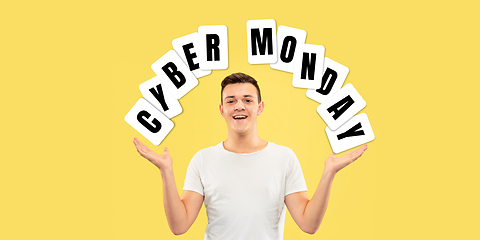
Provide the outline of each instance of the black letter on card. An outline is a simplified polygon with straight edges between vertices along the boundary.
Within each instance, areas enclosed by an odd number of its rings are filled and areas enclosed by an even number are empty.
[[[322,78],[322,84],[320,88],[316,90],[319,93],[324,95],[328,95],[333,87],[333,86],[338,75],[336,71],[332,70],[331,68],[327,68]]]
[[[341,134],[337,135],[338,140],[340,140],[347,137],[357,136],[361,135],[365,135],[364,131],[363,130],[359,130],[362,126],[360,122],[353,127],[345,132]],[[357,131],[358,130],[360,131]]]
[[[196,53],[194,53],[190,52],[190,48],[191,49],[194,47],[192,42],[188,44],[182,46],[182,47],[185,54],[190,71],[195,71],[193,70],[199,69],[199,64],[197,63],[196,65],[193,61],[193,59],[197,57]]]
[[[214,59],[213,61],[220,61],[220,48],[219,50],[220,39],[218,35],[214,34],[206,34],[206,41],[207,61],[212,61],[212,51],[214,52]]]
[[[178,89],[183,86],[186,82],[186,79],[184,75],[179,71],[178,71],[176,66],[173,62],[169,62],[163,66],[162,69],[169,78],[177,88]]]
[[[251,29],[251,41],[252,55],[257,55],[257,42],[258,44],[258,50],[259,48],[260,55],[265,55],[265,53],[267,45],[267,40],[268,42],[268,55],[273,55],[273,37],[272,28],[264,28],[263,31],[263,36],[261,40],[260,37],[260,30],[257,28],[253,29]]]
[[[288,63],[292,61],[294,57],[294,55],[296,44],[296,39],[292,36],[286,36],[284,39],[281,50],[280,57],[280,58],[283,62]],[[290,50],[287,57],[287,49]],[[289,44],[290,42],[290,46]]]
[[[167,111],[169,109],[166,103],[162,89],[161,84],[159,84],[155,87],[158,89],[153,88],[149,89],[149,90],[158,101],[161,105],[164,111]]]
[[[311,61],[310,61],[308,52],[307,54],[305,51],[303,54],[302,66],[301,73],[301,79],[306,79],[307,71],[308,73],[308,80],[314,80],[315,67],[316,57],[316,53],[311,53]]]
[[[354,100],[352,99],[350,95],[347,96],[327,109],[327,110],[329,113],[334,112],[333,118],[336,120],[339,117],[352,105],[354,104]]]
[[[137,120],[145,127],[150,131],[153,133],[157,133],[161,128],[161,124],[157,119],[153,118],[152,121],[152,125],[144,119],[147,118],[147,119],[151,116],[147,111],[143,110],[137,114]]]

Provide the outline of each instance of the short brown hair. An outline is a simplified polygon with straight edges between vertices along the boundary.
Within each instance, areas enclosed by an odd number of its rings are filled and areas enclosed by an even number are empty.
[[[223,96],[222,98],[224,88],[228,85],[230,84],[245,83],[250,83],[255,86],[256,90],[257,88],[258,101],[260,104],[261,100],[260,89],[258,85],[256,80],[252,77],[246,74],[239,72],[238,73],[234,73],[224,78],[224,79],[221,83],[221,102],[223,105]]]

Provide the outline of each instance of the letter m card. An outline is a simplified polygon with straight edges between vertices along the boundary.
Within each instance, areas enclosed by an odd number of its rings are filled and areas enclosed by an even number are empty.
[[[248,62],[251,64],[260,64],[277,63],[277,44],[276,23],[274,19],[263,19],[261,20],[251,20],[247,21],[247,36],[248,58]]]

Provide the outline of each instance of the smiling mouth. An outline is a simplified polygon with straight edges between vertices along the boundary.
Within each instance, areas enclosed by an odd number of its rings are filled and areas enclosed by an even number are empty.
[[[234,116],[233,118],[236,120],[240,120],[245,119],[248,117],[246,116]]]

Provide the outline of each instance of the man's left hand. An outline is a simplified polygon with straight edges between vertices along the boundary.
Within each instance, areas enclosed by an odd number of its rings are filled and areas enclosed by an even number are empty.
[[[363,146],[351,151],[348,153],[340,157],[336,157],[336,154],[334,153],[328,157],[325,163],[325,171],[330,171],[335,174],[342,169],[359,158],[367,149],[367,145]]]

